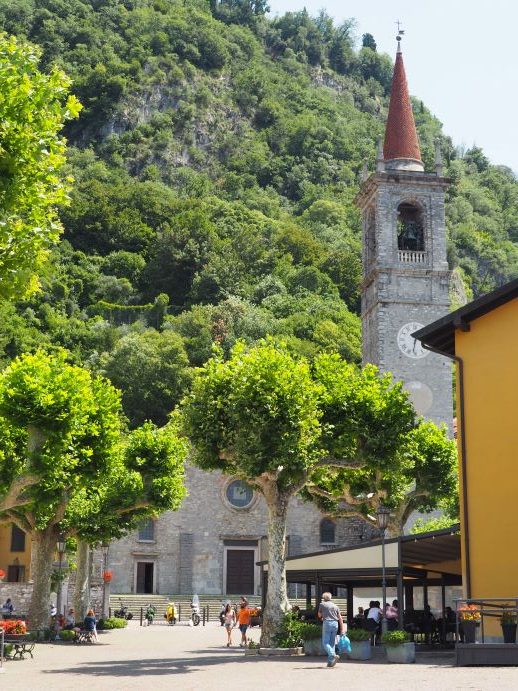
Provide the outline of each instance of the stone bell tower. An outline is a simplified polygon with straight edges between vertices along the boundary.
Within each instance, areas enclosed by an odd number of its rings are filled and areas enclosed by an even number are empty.
[[[408,89],[400,43],[399,35],[384,145],[378,147],[376,172],[365,178],[356,201],[361,210],[363,227],[363,272],[362,297],[363,363],[374,363],[383,371],[391,371],[395,379],[403,381],[418,413],[437,423],[446,423],[451,430],[452,422],[451,364],[447,360],[422,348],[421,344],[412,337],[413,332],[449,312],[449,274],[447,261],[444,196],[449,181],[443,177],[440,152],[437,147],[435,172],[424,171]]]

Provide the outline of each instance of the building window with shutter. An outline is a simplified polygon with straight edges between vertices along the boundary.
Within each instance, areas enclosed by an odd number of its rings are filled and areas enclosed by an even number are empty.
[[[335,544],[335,524],[331,519],[326,518],[321,521],[320,526],[320,544]]]
[[[155,525],[153,519],[145,519],[140,525],[138,531],[138,540],[144,542],[155,542]]]
[[[11,535],[11,552],[25,552],[25,532],[16,526],[12,524]]]

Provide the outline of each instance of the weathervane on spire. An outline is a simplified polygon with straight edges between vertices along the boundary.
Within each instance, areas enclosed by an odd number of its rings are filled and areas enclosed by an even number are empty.
[[[402,38],[405,33],[405,31],[402,27],[402,23],[398,20],[394,23],[396,23],[398,28],[398,32],[396,38],[398,45],[397,52],[401,52],[401,42]]]

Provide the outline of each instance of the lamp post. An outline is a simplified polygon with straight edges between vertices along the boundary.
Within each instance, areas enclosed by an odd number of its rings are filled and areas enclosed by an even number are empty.
[[[104,619],[106,616],[106,594],[107,582],[106,578],[107,566],[107,561],[109,545],[107,543],[103,543],[101,547],[102,551],[103,559],[103,567],[102,571],[103,577],[102,607],[102,618]]]
[[[62,531],[58,537],[56,545],[58,553],[58,584],[57,591],[56,612],[55,629],[57,635],[59,628],[59,619],[61,614],[62,604],[62,576],[63,557],[66,547],[65,535]]]
[[[386,576],[385,553],[385,533],[388,523],[388,519],[391,511],[385,506],[380,506],[376,513],[376,519],[378,527],[381,533],[382,541],[382,598],[383,602],[382,617],[382,633],[387,632],[386,605]]]

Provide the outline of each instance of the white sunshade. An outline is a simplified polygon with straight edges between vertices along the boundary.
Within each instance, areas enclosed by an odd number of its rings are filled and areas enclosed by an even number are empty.
[[[346,550],[323,552],[309,556],[303,555],[299,557],[291,558],[286,561],[286,571],[313,571],[356,569],[366,569],[381,568],[382,562],[382,546],[381,544]],[[385,560],[387,568],[398,568],[398,542],[390,542],[385,544]],[[268,569],[268,564],[263,568]]]

